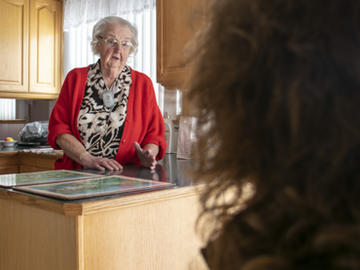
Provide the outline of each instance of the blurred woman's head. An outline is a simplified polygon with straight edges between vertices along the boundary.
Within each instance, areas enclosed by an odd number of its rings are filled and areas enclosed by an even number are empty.
[[[216,152],[216,154],[201,155],[199,160],[208,160],[201,169],[206,174],[224,175],[225,179],[238,181],[250,177],[263,185],[277,183],[316,181],[328,181],[333,178],[343,177],[351,165],[342,161],[354,157],[353,148],[359,146],[360,121],[356,118],[360,110],[360,67],[359,2],[354,0],[330,0],[309,1],[287,0],[228,0],[215,1],[209,25],[199,41],[197,64],[190,82],[190,95],[198,107],[200,124],[208,126],[208,122],[212,122],[210,130],[207,126],[204,136],[200,134],[202,151]]]
[[[197,174],[202,181],[207,181],[209,187],[202,198],[204,213],[215,214],[219,221],[229,220],[229,210],[236,202],[221,206],[222,211],[216,211],[210,199],[231,188],[240,194],[244,183],[250,181],[256,189],[256,195],[248,203],[249,210],[258,202],[264,201],[283,189],[291,189],[305,201],[322,212],[346,219],[359,205],[360,183],[358,162],[360,155],[360,75],[359,1],[354,0],[326,0],[310,1],[288,0],[225,0],[213,2],[209,23],[199,38],[195,56],[196,64],[189,81],[190,97],[198,111],[200,130],[199,134]],[[350,210],[335,214],[345,201]]]

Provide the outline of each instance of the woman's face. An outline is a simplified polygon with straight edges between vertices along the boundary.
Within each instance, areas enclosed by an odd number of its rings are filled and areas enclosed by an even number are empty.
[[[132,34],[130,30],[127,26],[123,26],[118,24],[111,24],[107,26],[107,27],[101,41],[98,43],[102,70],[106,73],[109,72],[120,74],[123,68],[126,63],[128,57],[131,50],[131,46],[126,46],[126,44],[130,44],[132,36]]]

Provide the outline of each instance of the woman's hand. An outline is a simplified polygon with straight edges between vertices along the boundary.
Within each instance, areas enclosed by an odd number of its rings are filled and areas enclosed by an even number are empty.
[[[89,152],[84,152],[81,156],[80,161],[81,165],[85,168],[92,169],[97,169],[102,171],[107,170],[113,171],[116,170],[121,170],[123,169],[122,165],[115,160],[106,158],[96,157],[92,156]]]
[[[67,155],[72,159],[80,164],[85,168],[92,169],[97,169],[102,171],[107,170],[113,171],[114,170],[121,170],[124,168],[116,161],[111,159],[105,158],[95,157],[86,151],[84,147],[81,142],[76,139],[73,135],[64,133],[57,136],[56,143],[64,152]]]
[[[143,147],[142,149],[138,142],[134,142],[134,146],[138,157],[144,167],[147,167],[151,169],[152,170],[154,170],[156,165],[156,157],[158,153],[159,149],[157,145],[153,144],[148,144]]]

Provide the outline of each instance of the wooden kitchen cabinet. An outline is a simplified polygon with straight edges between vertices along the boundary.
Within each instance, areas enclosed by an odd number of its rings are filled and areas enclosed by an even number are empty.
[[[60,81],[62,64],[61,59],[62,52],[61,45],[61,40],[62,2],[59,0],[0,0],[0,7],[1,11],[0,22],[0,33],[2,41],[0,45],[0,55],[2,60],[0,64],[0,97],[18,98],[47,99],[51,99],[56,98],[60,90]]]
[[[9,151],[10,152],[0,152],[0,174],[18,173],[29,172],[35,172],[39,171],[54,170],[54,164],[55,160],[61,157],[63,153],[45,153]]]
[[[17,173],[19,172],[19,153],[15,151],[11,152],[8,152],[0,153],[0,174],[4,174]]]
[[[157,0],[157,81],[168,89],[182,89],[182,83],[185,81],[189,68],[186,62],[187,58],[186,45],[194,36],[199,29],[206,21],[206,17],[209,0],[185,0],[181,1],[175,0]]]
[[[54,161],[63,155],[48,154],[42,153],[23,152],[19,152],[19,171],[20,173],[27,172],[35,172],[40,171],[53,170],[54,168]]]
[[[0,35],[1,39],[0,46],[0,53],[1,57],[0,66],[0,97],[5,93],[24,93],[28,91],[28,59],[29,23],[29,0],[0,0]]]
[[[53,0],[31,0],[30,3],[30,84],[29,93],[41,93],[57,95],[60,89],[60,57],[61,31],[62,9],[61,2]]]

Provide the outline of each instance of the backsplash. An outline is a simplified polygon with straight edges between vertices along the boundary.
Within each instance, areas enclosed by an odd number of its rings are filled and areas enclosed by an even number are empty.
[[[49,118],[52,109],[55,103],[55,100],[17,100],[17,104],[16,109],[17,119],[24,119],[28,122],[39,121],[47,121]],[[6,137],[12,137],[17,140],[19,139],[18,135],[26,123],[0,123],[0,140]]]
[[[17,140],[19,139],[18,136],[19,133],[24,126],[26,124],[22,123],[0,123],[0,139],[2,140],[6,137],[12,137]]]

